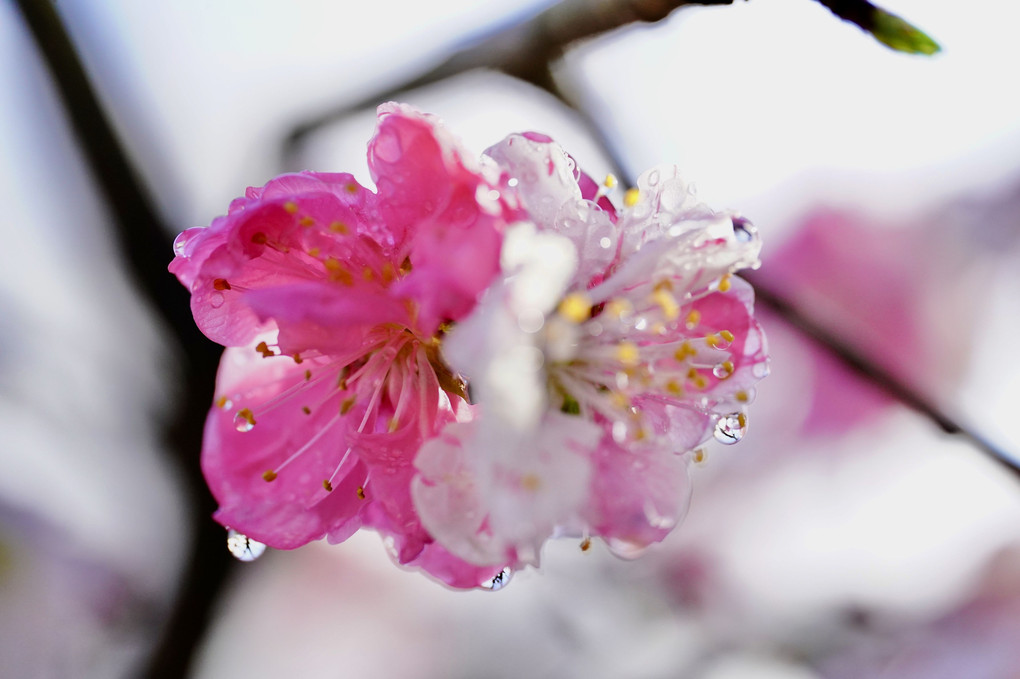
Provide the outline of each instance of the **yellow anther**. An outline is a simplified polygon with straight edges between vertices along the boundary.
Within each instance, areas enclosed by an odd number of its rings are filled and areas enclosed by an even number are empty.
[[[589,550],[591,546],[591,540],[589,537],[585,537],[580,544],[581,551],[585,552]]]
[[[276,472],[272,470],[266,470],[262,475],[263,480],[267,482],[271,482],[275,480],[278,476]]]
[[[684,390],[681,384],[675,380],[669,380],[665,386],[666,391],[672,395],[679,397],[684,394]]]
[[[248,408],[244,408],[237,412],[236,416],[245,420],[249,425],[254,426],[256,422],[253,412]]]
[[[323,261],[326,268],[330,273],[330,279],[341,282],[345,285],[349,286],[353,284],[353,276],[336,258],[332,256]]]
[[[688,313],[686,320],[686,325],[688,329],[692,329],[697,326],[700,322],[701,318],[701,313],[697,310],[693,310]]]
[[[747,426],[747,417],[745,413],[738,413],[738,423],[741,430]]]
[[[353,194],[357,193],[359,189],[358,185],[354,183],[350,183],[352,184],[347,184],[345,188],[346,188],[347,192]]]
[[[687,378],[690,380],[695,380],[699,375],[698,371],[695,367],[690,367],[687,373]]]
[[[363,486],[359,486],[356,491],[356,494],[358,498],[363,500],[366,496],[365,491]]]
[[[391,282],[395,279],[395,271],[393,265],[389,262],[385,262],[382,268],[381,277],[385,285]]]
[[[300,218],[298,223],[303,227],[309,228],[315,224],[315,220],[309,216],[305,216]]]
[[[731,274],[725,274],[720,280],[718,286],[718,291],[726,293],[731,287]]]
[[[222,278],[218,278],[213,281],[213,288],[219,291],[230,290],[231,286],[227,280]]]
[[[399,421],[394,417],[389,420],[387,427],[388,432],[392,433],[396,431],[399,427]]]
[[[617,319],[621,319],[625,316],[630,314],[632,310],[631,304],[626,299],[615,299],[610,301],[606,304],[605,311],[613,317]]]
[[[745,403],[749,401],[749,394],[745,391],[742,390],[735,393],[735,398],[738,402]]]
[[[733,333],[727,330],[723,330],[718,333],[726,342],[732,342],[735,337]]]
[[[630,407],[630,400],[622,393],[614,391],[610,396],[611,403],[618,409],[626,409]]]
[[[735,367],[732,361],[728,360],[721,363],[722,370],[728,375],[731,375],[734,371]]]
[[[296,364],[300,364],[303,362],[303,358],[301,357],[299,353],[295,353],[292,357],[294,361]]]
[[[639,427],[634,430],[634,441],[641,441],[645,439],[647,435],[644,428]]]
[[[623,202],[626,207],[632,207],[638,203],[640,199],[640,190],[636,188],[632,188],[627,190],[624,196]]]
[[[618,183],[617,179],[614,174],[609,173],[606,177],[603,184],[607,189],[611,189],[616,187]]]
[[[529,491],[534,492],[540,489],[542,485],[541,477],[533,473],[529,473],[522,476],[520,482],[522,488]]]
[[[320,248],[316,247],[312,247],[307,250],[308,254],[313,257],[318,257],[321,251]]]
[[[674,358],[678,361],[683,362],[689,357],[693,357],[697,352],[688,340],[684,340],[674,354]]]
[[[284,209],[291,214],[295,214],[298,210],[298,205],[291,201],[287,201],[284,205]]]
[[[665,278],[656,283],[654,287],[655,290],[663,290],[672,291],[674,286],[672,280]]]
[[[627,367],[636,367],[640,362],[640,352],[638,346],[632,342],[626,341],[622,341],[616,347],[616,358],[622,364]]]
[[[721,340],[719,336],[715,334],[710,334],[705,337],[705,341],[708,346],[712,348],[717,348],[721,342]]]
[[[228,408],[231,403],[229,399],[226,395],[221,395],[216,401],[216,406],[222,409]]]
[[[591,307],[590,300],[582,293],[576,292],[568,295],[562,300],[558,308],[559,314],[574,323],[582,323],[590,317]]]
[[[312,411],[310,407],[308,406],[302,406],[302,412],[306,415],[310,415]]]
[[[256,352],[260,353],[265,359],[277,355],[270,349],[265,341],[261,341],[255,348]]]
[[[332,492],[333,488],[332,484],[331,483],[328,479],[324,479],[322,483],[324,489],[328,492]]]
[[[653,300],[659,305],[662,310],[663,314],[667,320],[674,320],[678,317],[680,308],[672,294],[665,289],[657,288],[652,295]]]
[[[705,449],[699,448],[693,451],[693,458],[694,462],[699,463],[705,462],[706,456]]]
[[[310,369],[306,369],[304,375],[306,381],[310,380],[312,376],[312,372]]]
[[[707,386],[707,381],[705,377],[699,374],[694,380],[694,384],[695,388],[700,389],[705,389]]]
[[[342,402],[340,408],[340,414],[343,415],[347,414],[351,410],[355,403],[355,398],[356,397],[352,396]]]
[[[330,231],[341,234],[347,234],[349,231],[347,225],[342,222],[335,221],[330,224]]]

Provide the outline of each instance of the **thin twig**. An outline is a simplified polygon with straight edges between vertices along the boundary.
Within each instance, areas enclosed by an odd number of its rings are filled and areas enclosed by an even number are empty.
[[[165,270],[172,255],[170,233],[100,103],[58,13],[48,0],[18,0],[17,4],[57,88],[68,121],[112,217],[110,225],[129,269],[129,277],[163,322],[175,348],[183,385],[174,419],[168,424],[166,449],[177,461],[190,498],[190,523],[193,535],[188,565],[160,641],[151,654],[143,675],[154,679],[186,677],[194,652],[207,627],[212,606],[224,583],[232,563],[225,547],[223,530],[209,518],[215,507],[199,471],[198,456],[205,413],[212,400],[212,386],[220,349],[201,335],[191,317],[188,292]]]
[[[699,5],[731,5],[735,0],[564,0],[526,21],[508,26],[478,37],[459,48],[449,58],[415,78],[357,101],[336,106],[311,117],[292,128],[285,140],[282,151],[282,165],[288,169],[297,169],[294,164],[304,140],[317,130],[354,112],[373,107],[404,92],[425,86],[472,70],[492,69],[536,85],[558,96],[549,66],[572,44],[633,23],[661,21],[680,7]]]

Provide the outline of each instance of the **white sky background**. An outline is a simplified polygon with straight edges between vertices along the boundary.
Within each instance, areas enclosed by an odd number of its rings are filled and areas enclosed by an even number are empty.
[[[729,7],[684,11],[661,26],[630,30],[572,53],[565,70],[605,122],[633,170],[675,161],[696,184],[703,199],[717,207],[739,207],[763,229],[767,248],[806,209],[822,201],[859,208],[895,221],[924,213],[957,196],[989,193],[1020,184],[1020,93],[1013,82],[1020,63],[1013,36],[1020,25],[1020,7],[1001,1],[898,0],[882,4],[916,23],[941,43],[945,53],[931,60],[894,54],[809,0],[752,0]],[[546,2],[348,2],[333,0],[157,3],[126,0],[71,0],[59,4],[105,99],[170,220],[180,228],[207,223],[248,185],[261,185],[277,171],[278,142],[289,125],[333,102],[357,99],[438,59],[465,34]],[[0,193],[9,210],[0,225],[5,243],[17,243],[19,256],[2,257],[1,290],[31,311],[25,323],[0,318],[2,350],[27,346],[19,372],[5,371],[44,396],[56,390],[93,401],[74,435],[90,444],[74,447],[46,417],[5,429],[0,460],[20,474],[0,491],[25,503],[64,483],[68,492],[45,512],[63,525],[96,532],[120,566],[141,573],[150,567],[126,537],[176,505],[170,483],[95,496],[60,474],[62,455],[72,455],[71,468],[98,484],[81,455],[124,456],[137,479],[166,477],[133,413],[121,427],[112,411],[144,392],[158,403],[156,361],[124,364],[125,346],[158,352],[153,328],[140,328],[139,313],[96,303],[122,293],[106,241],[101,210],[92,199],[65,132],[51,134],[61,120],[25,50],[24,38],[9,28],[18,16],[4,6],[0,100]],[[944,398],[997,440],[1020,451],[1020,435],[1011,425],[1020,401],[1020,372],[1010,354],[1020,343],[1020,286],[1013,260],[988,260],[1001,274],[994,289],[974,291],[986,306],[964,390]],[[439,113],[476,151],[523,126],[544,130],[561,140],[594,175],[605,170],[604,158],[566,114],[511,87],[468,79],[458,87],[430,90],[410,99]],[[810,544],[796,530],[776,539],[813,556],[787,573],[790,582],[845,556],[835,541],[855,536],[876,549],[897,542],[897,533],[877,534],[884,518],[879,514],[854,531]],[[368,115],[326,133],[308,156],[365,177],[363,149],[373,125]],[[916,501],[935,510],[947,484],[961,471],[950,464],[929,469],[931,486],[913,487]],[[719,549],[768,556],[768,545],[740,540],[739,533],[761,531],[747,518]],[[75,332],[94,360],[77,366],[60,339]],[[1015,511],[1004,492],[996,492],[975,513]],[[978,484],[957,489],[953,502],[976,503],[988,488]],[[745,575],[746,597],[768,600],[767,584]],[[920,448],[925,434],[912,430],[889,437]],[[108,378],[118,370],[137,376],[127,392]],[[901,580],[886,578],[870,592],[890,594]],[[128,518],[122,508],[146,505],[146,510]],[[759,494],[783,493],[778,482]],[[173,546],[182,539],[168,520]],[[18,415],[3,403],[5,422]],[[925,555],[938,536],[916,551]],[[888,498],[890,511],[904,498]]]

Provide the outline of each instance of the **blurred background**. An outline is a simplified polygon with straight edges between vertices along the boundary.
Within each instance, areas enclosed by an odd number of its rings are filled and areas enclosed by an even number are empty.
[[[199,447],[173,418],[182,402],[198,414],[207,407],[213,372],[194,369],[211,348],[181,343],[137,280],[161,275],[173,255],[167,244],[161,271],[124,256],[114,223],[125,218],[100,190],[34,40],[14,2],[0,1],[0,675],[4,677],[1020,677],[1020,477],[994,455],[1020,462],[1020,95],[1011,84],[1020,64],[1013,45],[1020,10],[1011,3],[889,0],[881,5],[921,26],[944,47],[932,59],[894,53],[810,0],[765,0],[681,9],[659,23],[630,26],[575,45],[554,65],[555,82],[578,106],[581,116],[548,93],[495,71],[471,71],[402,93],[400,99],[441,116],[466,145],[478,153],[508,133],[536,129],[557,139],[596,178],[612,170],[631,177],[656,163],[677,163],[711,206],[738,209],[757,225],[764,239],[763,266],[754,277],[768,297],[784,304],[759,305],[773,356],[772,373],[759,387],[747,436],[738,446],[713,448],[694,471],[695,494],[688,517],[667,541],[634,561],[613,558],[600,543],[583,553],[574,540],[549,544],[541,570],[521,572],[500,593],[453,591],[391,565],[381,542],[371,533],[331,548],[324,543],[235,565],[226,553],[225,534],[207,518],[209,499],[195,484]],[[368,184],[364,147],[373,132],[374,111],[350,113],[308,128],[298,144],[287,144],[294,129],[425,73],[475,38],[531,18],[554,3],[435,0],[427,3],[328,1],[135,3],[128,0],[66,0],[55,5],[120,140],[154,201],[155,219],[129,225],[128,236],[157,229],[168,244],[177,231],[208,223],[247,188],[285,170],[349,171]],[[817,336],[836,340],[867,365],[863,373]],[[948,435],[935,419],[959,425],[968,433]],[[212,554],[200,534],[215,531],[218,548]]]

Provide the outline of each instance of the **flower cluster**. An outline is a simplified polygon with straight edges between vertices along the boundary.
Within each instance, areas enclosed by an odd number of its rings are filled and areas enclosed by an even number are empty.
[[[206,423],[201,465],[219,506],[215,519],[250,539],[286,550],[323,537],[339,543],[362,527],[378,531],[400,563],[415,566],[453,587],[499,586],[515,568],[537,563],[543,541],[561,535],[602,538],[625,554],[662,539],[681,519],[689,498],[688,465],[703,454],[698,446],[712,436],[729,443],[742,437],[754,383],[768,371],[763,335],[752,315],[753,291],[731,272],[756,265],[760,241],[748,221],[701,206],[671,167],[646,172],[617,209],[606,196],[615,182],[596,185],[555,142],[538,134],[511,135],[475,161],[429,116],[401,104],[384,104],[367,154],[375,192],[345,174],[300,173],[281,176],[233,201],[226,216],[180,234],[170,269],[191,292],[194,317],[205,335],[226,346],[217,379],[217,398]]]

